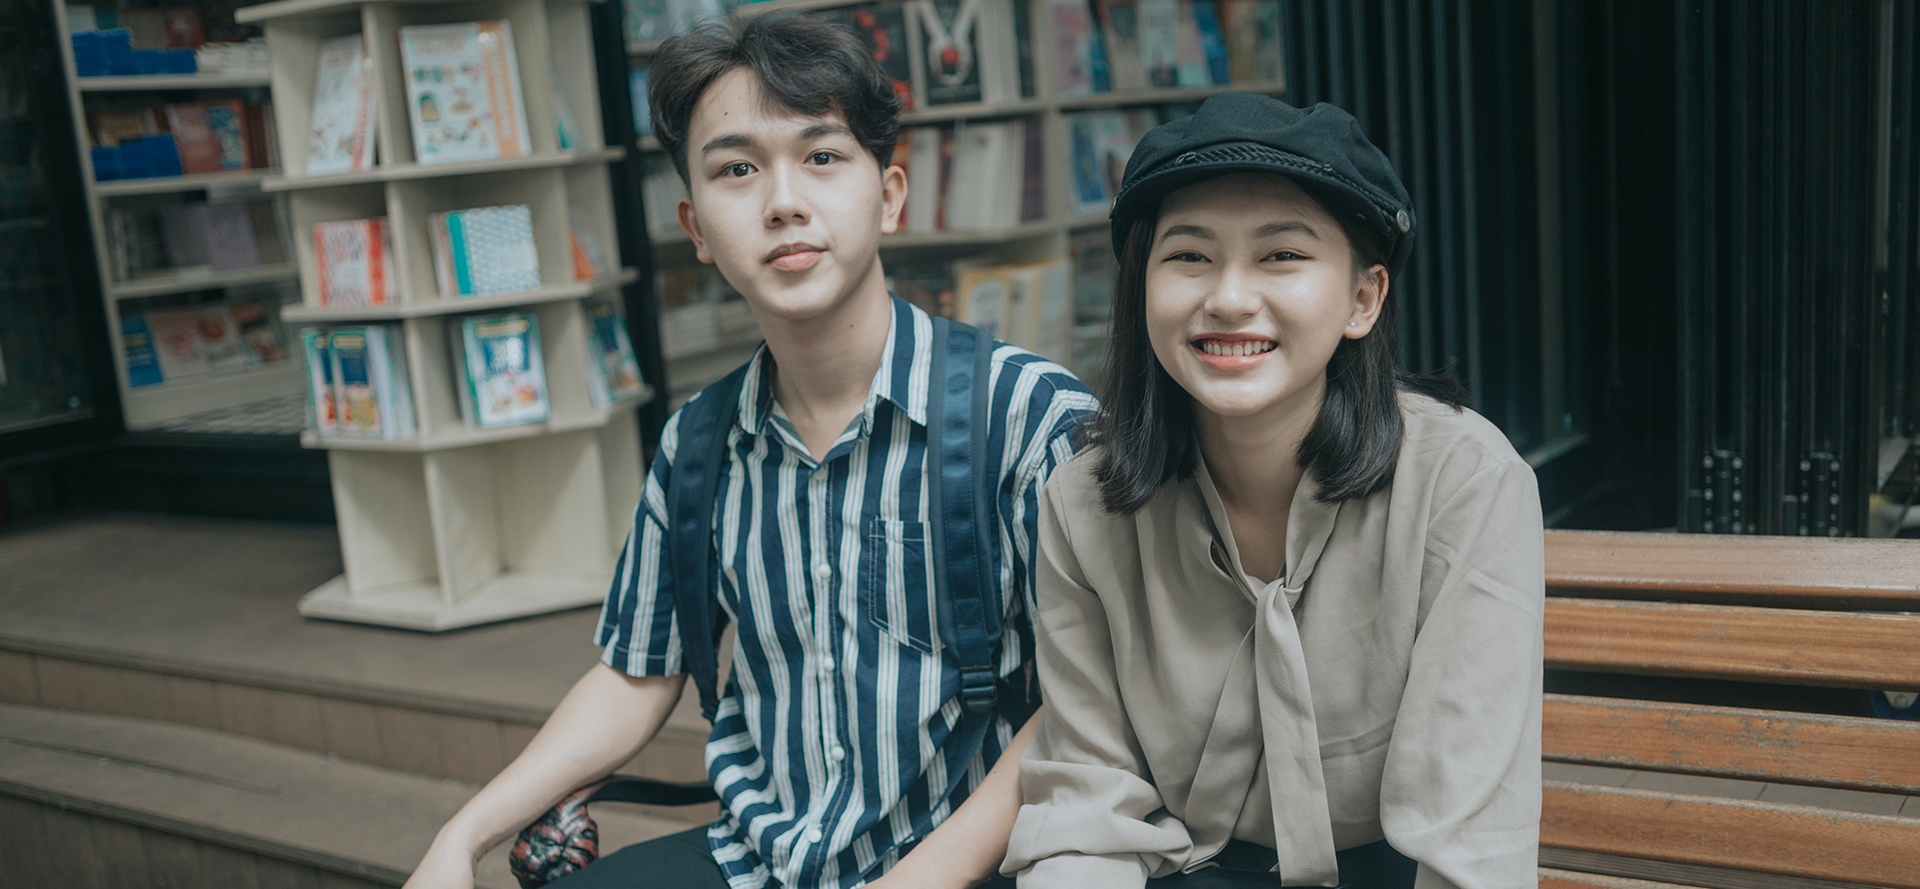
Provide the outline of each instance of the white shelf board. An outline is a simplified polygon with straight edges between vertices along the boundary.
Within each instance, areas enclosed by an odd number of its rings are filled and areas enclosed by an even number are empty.
[[[73,83],[82,92],[199,89],[208,88],[261,87],[269,85],[270,75],[265,71],[243,72],[204,72],[192,74],[172,74],[75,77]]]
[[[338,436],[320,436],[310,428],[302,433],[301,442],[304,447],[318,449],[364,451],[392,453],[424,453],[498,443],[561,433],[599,429],[652,399],[654,391],[649,387],[636,396],[607,407],[576,414],[556,416],[547,421],[496,428],[461,427],[422,438],[418,437],[387,439]]]
[[[608,593],[611,576],[505,571],[483,582],[460,603],[447,603],[436,580],[390,585],[354,593],[344,575],[325,583],[299,600],[298,613],[308,617],[437,632],[601,603]]]
[[[625,147],[614,146],[596,149],[576,149],[473,161],[433,164],[405,163],[378,165],[366,170],[316,176],[285,175],[268,178],[261,183],[264,190],[280,191],[431,178],[493,173],[612,162],[624,157]]]
[[[136,430],[158,428],[181,416],[228,408],[303,391],[305,385],[303,369],[299,360],[290,358],[228,371],[210,372],[153,385],[124,390],[122,401],[128,427]]]
[[[280,175],[277,169],[247,170],[204,174],[103,181],[96,184],[95,193],[104,197],[186,192],[229,187],[245,187],[258,188],[264,180]]]
[[[576,299],[626,285],[638,280],[638,270],[630,268],[593,279],[545,286],[531,291],[480,296],[452,297],[357,307],[314,307],[290,304],[282,307],[282,320],[292,322],[319,322],[388,321],[439,315],[479,312]]]
[[[1045,99],[1024,99],[1019,101],[994,103],[986,102],[959,103],[948,105],[933,105],[900,114],[900,126],[905,127],[928,125],[957,120],[1024,116],[1042,113],[1053,107],[1055,102]]]
[[[438,2],[440,0],[279,0],[272,2],[243,7],[234,11],[235,21],[239,23],[261,22],[272,19],[318,16],[356,12],[360,6],[399,2],[419,3]]]
[[[293,280],[298,277],[297,263],[287,262],[227,271],[217,271],[151,276],[109,284],[109,290],[111,299],[119,300],[195,291],[220,287]]]
[[[649,136],[637,139],[636,144],[639,151],[646,152],[659,152],[665,150],[657,138]]]
[[[663,41],[628,41],[625,47],[629,56],[638,57],[649,57],[656,52]]]

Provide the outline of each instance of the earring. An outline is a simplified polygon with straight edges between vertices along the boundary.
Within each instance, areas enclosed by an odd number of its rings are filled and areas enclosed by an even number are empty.
[[[1348,325],[1350,327],[1357,327],[1357,321],[1350,321]]]

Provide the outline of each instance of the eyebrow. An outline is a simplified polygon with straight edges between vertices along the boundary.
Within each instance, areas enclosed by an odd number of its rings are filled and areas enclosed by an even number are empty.
[[[842,135],[852,137],[854,132],[845,124],[823,122],[810,125],[800,132],[799,140],[804,142],[811,141],[830,136]],[[717,137],[702,146],[701,152],[703,156],[719,150],[756,146],[756,142],[751,136],[744,134],[731,134]]]

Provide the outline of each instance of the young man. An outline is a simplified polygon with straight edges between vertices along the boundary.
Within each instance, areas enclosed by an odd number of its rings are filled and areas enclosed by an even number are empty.
[[[706,757],[723,813],[710,827],[628,848],[552,885],[565,887],[969,887],[995,877],[1020,800],[1016,761],[1031,731],[999,714],[978,744],[957,730],[966,712],[954,659],[940,642],[927,477],[943,465],[929,421],[932,319],[887,292],[878,253],[880,235],[896,230],[906,195],[904,171],[890,164],[899,105],[885,74],[851,34],[806,17],[760,18],[735,31],[715,25],[669,42],[654,58],[649,92],[657,133],[690,187],[677,218],[699,251],[747,298],[767,342],[749,366],[731,420],[712,530],[723,606],[737,631],[731,678],[720,699]],[[408,887],[468,886],[477,856],[532,821],[571,789],[606,775],[632,757],[663,724],[686,680],[680,624],[675,618],[666,494],[685,411],[667,424],[600,625],[603,660],[576,685],[524,753],[444,826]],[[986,430],[994,495],[981,521],[998,544],[997,582],[1004,618],[997,671],[1005,688],[1026,686],[1037,504],[1048,473],[1072,455],[1073,430],[1096,401],[1066,370],[1002,345],[992,353]]]

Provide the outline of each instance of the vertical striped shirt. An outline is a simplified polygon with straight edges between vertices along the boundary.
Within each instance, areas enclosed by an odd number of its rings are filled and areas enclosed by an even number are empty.
[[[720,601],[737,632],[732,661],[705,753],[709,777],[724,802],[721,817],[709,828],[709,847],[732,887],[855,887],[885,871],[956,808],[983,778],[1017,729],[999,717],[979,750],[960,749],[960,675],[940,638],[931,570],[927,475],[929,387],[932,372],[931,317],[896,297],[888,340],[864,409],[817,463],[776,402],[770,384],[771,358],[763,348],[750,362],[728,448],[713,528],[721,580]],[[994,517],[1005,626],[999,656],[1000,674],[1014,682],[1032,654],[1031,610],[1039,495],[1050,473],[1072,456],[1074,429],[1097,402],[1081,383],[1061,367],[1010,345],[996,344],[991,365],[988,447],[998,458]],[[673,601],[665,493],[683,412],[667,423],[596,633],[606,664],[633,675],[672,675],[685,671]]]

